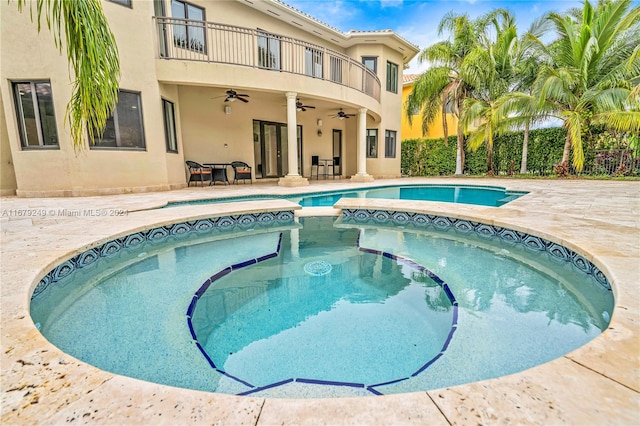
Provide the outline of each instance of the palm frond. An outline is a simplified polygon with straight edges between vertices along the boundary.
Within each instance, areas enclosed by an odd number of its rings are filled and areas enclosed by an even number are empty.
[[[610,129],[620,132],[640,133],[640,113],[639,109],[634,111],[616,111],[597,114],[592,117],[592,122],[596,124],[600,124]]]
[[[61,51],[66,48],[68,62],[71,66],[75,78],[71,98],[67,106],[65,122],[69,121],[72,141],[74,148],[80,151],[84,146],[84,132],[85,126],[91,142],[95,135],[101,134],[117,103],[119,86],[120,68],[118,51],[114,35],[110,29],[99,0],[80,0],[70,1],[48,0],[40,0],[30,3],[31,17],[33,21],[33,8],[35,3],[38,32],[41,27],[41,19],[44,14],[48,28],[52,31],[56,47]],[[18,0],[18,7],[21,11],[26,0]]]

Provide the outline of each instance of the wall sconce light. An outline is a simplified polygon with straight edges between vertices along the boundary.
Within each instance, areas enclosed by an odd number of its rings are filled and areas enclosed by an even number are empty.
[[[321,137],[322,135],[322,130],[320,129],[318,129],[317,132],[318,137]]]
[[[318,119],[317,122],[317,124],[320,128],[323,124],[323,123],[322,119]]]
[[[232,110],[231,111],[231,106],[227,105],[224,108],[224,110],[225,114],[230,115]]]

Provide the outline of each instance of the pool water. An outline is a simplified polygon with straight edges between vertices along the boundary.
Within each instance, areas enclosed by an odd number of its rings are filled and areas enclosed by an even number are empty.
[[[418,186],[403,186],[378,188],[356,191],[348,191],[336,193],[327,193],[315,195],[308,195],[301,197],[288,197],[293,201],[297,202],[304,207],[323,206],[332,206],[341,198],[373,198],[407,200],[434,201],[469,204],[499,207],[523,195],[523,193],[506,192],[504,188],[459,186],[447,185],[443,186],[427,185]]]
[[[199,204],[246,201],[260,199],[267,199],[284,198],[297,203],[304,207],[331,207],[341,198],[372,198],[410,200],[447,202],[499,207],[526,194],[526,192],[508,191],[504,188],[487,186],[439,185],[424,185],[404,185],[380,187],[348,191],[328,191],[295,195],[281,196],[264,194],[257,196],[244,196],[174,202],[167,203],[167,207],[188,204]]]
[[[147,242],[75,273],[48,288],[32,298],[31,316],[45,337],[65,352],[99,368],[119,374],[168,385],[224,393],[273,397],[308,398],[387,394],[433,389],[510,374],[559,357],[591,340],[607,327],[613,306],[612,293],[572,265],[496,239],[458,232],[454,229],[404,229],[380,224],[352,223],[340,219],[308,217],[286,226],[254,228],[228,234],[175,236],[158,242]]]

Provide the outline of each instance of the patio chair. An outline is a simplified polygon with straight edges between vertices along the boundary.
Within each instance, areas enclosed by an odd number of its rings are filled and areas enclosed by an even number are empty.
[[[319,177],[319,156],[315,155],[311,157],[311,178],[313,178],[313,167],[316,167],[316,178],[318,181]]]
[[[200,182],[202,187],[204,184],[204,182],[209,182],[210,186],[212,182],[212,171],[211,167],[207,167],[200,164],[196,162],[187,160],[186,163],[189,173],[189,178],[188,185],[189,187],[192,181],[196,183]]]
[[[251,166],[244,162],[240,161],[232,161],[231,164],[233,168],[234,172],[234,184],[237,184],[238,180],[242,180],[244,184],[247,179],[252,183],[252,177]]]

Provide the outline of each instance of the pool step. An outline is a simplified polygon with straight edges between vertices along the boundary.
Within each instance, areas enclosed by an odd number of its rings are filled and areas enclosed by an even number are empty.
[[[519,198],[520,198],[520,195],[510,195],[496,201],[496,206],[499,207],[510,202]]]

